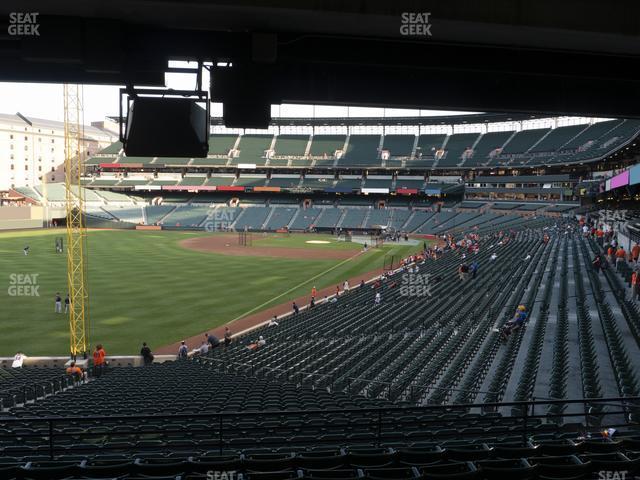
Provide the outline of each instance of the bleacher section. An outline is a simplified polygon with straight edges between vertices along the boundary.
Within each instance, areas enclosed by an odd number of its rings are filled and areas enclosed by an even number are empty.
[[[197,207],[195,206],[186,205],[182,206],[179,206],[168,215],[166,217],[163,222],[163,225],[169,227],[191,227],[191,228],[200,226],[208,216],[212,215],[212,209],[205,207]]]
[[[469,209],[477,209],[481,208],[487,204],[483,202],[463,201],[463,202],[462,201],[458,207],[458,208]]]
[[[357,229],[362,228],[363,223],[369,211],[368,209],[360,208],[352,208],[348,209],[345,209],[345,215],[338,226],[346,229]]]
[[[321,166],[328,167],[333,165],[335,161],[334,153],[338,150],[342,150],[344,147],[346,136],[344,135],[315,135],[312,139],[310,150],[310,154],[314,159],[314,166],[320,167]],[[309,166],[308,160],[301,166]],[[296,165],[295,161],[292,165]]]
[[[66,191],[65,187],[63,183],[49,183],[44,186],[40,185],[33,188],[42,199],[46,196],[47,201],[56,202],[66,202]],[[44,194],[46,189],[46,195]]]
[[[640,129],[640,121],[636,120],[624,120],[607,132],[593,141],[593,143],[587,143],[572,157],[571,161],[575,162],[603,156],[613,149],[617,148],[631,136],[637,134]]]
[[[231,175],[215,175],[217,176],[212,175],[210,178],[205,181],[204,186],[231,186],[235,181],[235,176]]]
[[[257,230],[261,230],[263,225],[267,219],[272,210],[271,207],[252,207],[250,208],[245,208],[235,222],[235,229],[239,231],[248,230],[252,231]]]
[[[270,148],[273,139],[273,135],[242,135],[238,146],[239,156],[231,159],[230,165],[245,164],[265,165],[266,161],[265,152]]]
[[[445,147],[445,155],[437,162],[436,166],[441,168],[450,167],[454,167],[463,162],[462,156],[465,151],[472,148],[479,136],[479,133],[465,133],[463,134],[456,134],[449,136],[448,140]]]
[[[344,213],[344,210],[336,208],[324,208],[320,214],[316,218],[314,222],[316,228],[332,229],[338,226],[338,224]]]
[[[96,190],[97,195],[104,198],[107,201],[112,202],[131,203],[132,201],[131,197],[121,193],[115,192],[108,190]]]
[[[516,208],[516,210],[523,211],[535,211],[545,207],[543,206],[545,205],[527,204],[523,204]]]
[[[116,162],[123,164],[134,164],[132,163],[139,164],[137,163],[145,164],[149,164],[154,161],[154,157],[142,157],[128,156],[122,155],[116,158]]]
[[[351,191],[360,189],[363,181],[359,178],[340,178],[335,184],[335,188],[341,191],[351,192]]]
[[[379,157],[380,135],[350,135],[347,148],[344,156],[338,162],[337,166],[350,166],[354,167],[373,166],[380,166],[381,162]]]
[[[91,187],[96,187],[100,186],[105,187],[111,187],[115,186],[119,184],[120,180],[119,178],[104,178],[96,177],[90,184]]]
[[[158,205],[156,206],[145,206],[145,212],[146,224],[153,225],[159,223],[163,217],[167,216],[166,215],[177,207],[168,205]]]
[[[388,150],[389,154],[389,158],[385,162],[386,166],[390,168],[393,167],[400,167],[403,163],[402,159],[409,160],[412,156],[414,145],[416,139],[416,135],[396,135],[390,134],[383,137],[384,144],[383,146],[383,150]]]
[[[143,222],[143,216],[142,207],[121,207],[111,206],[109,207],[102,207],[106,212],[111,215],[119,221],[133,223],[138,224]]]
[[[292,205],[297,206],[301,204],[300,198],[293,197],[279,196],[269,198],[269,205]]]
[[[300,209],[298,214],[293,221],[288,227],[292,230],[306,230],[316,223],[314,222],[320,213],[321,213],[322,209],[314,208],[308,208],[306,209]]]
[[[309,135],[280,135],[276,137],[274,158],[273,156],[269,162],[269,166],[287,166],[292,158],[304,158],[308,144],[310,139]],[[301,162],[298,166],[302,166]]]
[[[530,152],[553,152],[559,149],[565,145],[588,126],[581,124],[579,125],[575,125],[555,128],[542,140],[530,149]]]
[[[390,224],[391,212],[389,209],[374,209],[369,211],[365,218],[365,221],[362,228],[371,228],[386,227]]]
[[[41,196],[34,188],[28,187],[17,187],[13,189],[18,193],[29,199],[31,199],[35,201],[41,201],[42,197]]]
[[[278,187],[286,189],[297,188],[300,182],[300,176],[280,177],[272,177],[269,182],[269,187]]]
[[[128,178],[123,178],[118,185],[120,187],[132,187],[145,185],[151,182],[147,179],[139,178],[133,178],[126,177]]]
[[[318,134],[313,137],[310,150],[310,155],[316,157],[333,156],[336,150],[342,150],[346,139],[346,135],[326,135]]]
[[[107,156],[116,155],[120,153],[123,147],[122,143],[119,141],[117,141],[96,153],[99,155],[103,155]]]
[[[499,210],[512,210],[520,207],[521,205],[522,204],[514,203],[505,203],[497,202],[492,205],[493,210],[494,209]]]
[[[98,165],[102,163],[112,164],[117,162],[117,157],[113,156],[95,156],[88,158],[85,163],[88,165]]]
[[[191,164],[193,158],[183,157],[157,157],[153,163],[156,165],[160,164],[168,166],[185,166]]]
[[[406,165],[409,167],[418,168],[431,168],[434,163],[435,152],[441,148],[447,136],[446,134],[425,134],[419,136],[416,148],[415,158],[407,161]]]
[[[590,141],[594,141],[618,125],[622,122],[618,120],[611,120],[609,121],[600,122],[592,124],[569,142],[562,146],[561,151],[568,151],[576,149],[585,145]]]
[[[298,212],[298,208],[284,207],[277,208],[273,208],[272,213],[268,221],[265,226],[265,230],[276,230],[281,229],[287,227],[293,218],[296,213]]]
[[[463,165],[465,167],[477,167],[488,163],[491,159],[490,154],[498,149],[501,149],[505,142],[515,133],[512,131],[503,131],[501,132],[490,132],[483,135],[482,136],[474,148],[473,151],[472,157],[466,159]]]
[[[371,178],[367,178],[364,182],[364,188],[380,188],[391,189],[392,185],[392,181],[391,177],[386,179],[376,178],[378,179]]]
[[[226,165],[229,159],[229,154],[234,147],[238,138],[238,134],[215,134],[209,136],[209,149],[208,158],[194,158],[191,165],[212,166],[222,166]]]
[[[69,377],[64,375],[61,366],[56,366],[36,368],[0,368],[0,417],[3,416],[3,408],[19,403],[23,404],[29,402],[33,402],[43,396],[55,394],[73,386],[73,380]],[[3,443],[0,439],[0,459],[2,458],[3,450]],[[3,475],[5,471],[2,466],[2,460],[0,460],[0,475]]]
[[[205,183],[206,177],[202,176],[186,176],[182,178],[182,179],[179,183],[179,185],[186,186],[201,186]]]
[[[315,207],[304,210],[300,197],[294,197],[253,193],[241,195],[237,208],[228,208],[235,213],[225,220],[226,228],[230,228],[241,212],[243,217],[233,226],[237,229],[268,230],[287,228],[294,230],[307,230],[313,227],[322,230],[339,228],[358,229],[370,229],[376,226],[384,225],[411,233],[434,234],[466,220],[461,212],[446,211],[439,214],[429,211],[420,210],[410,211],[409,207],[431,209],[433,200],[417,196],[394,196],[385,200],[388,208],[378,208],[379,203],[376,199],[351,193],[360,189],[362,180],[357,178],[339,180],[336,185],[344,194],[338,197],[327,195],[314,198]],[[161,194],[163,205],[150,205],[146,199],[105,190],[87,190],[86,197],[88,202],[86,208],[90,215],[108,220],[133,224],[161,225],[172,228],[207,229],[204,221],[207,215],[215,215],[214,209],[228,206],[234,196],[227,194],[174,192]],[[543,210],[550,213],[566,212],[577,207],[575,203],[531,202],[521,203],[510,201],[504,202],[467,200],[461,203],[456,200],[446,200],[443,205],[444,209],[458,208],[462,211],[488,206],[493,209],[527,211]],[[232,176],[216,176],[207,180],[205,184],[228,185],[242,183],[249,185],[262,185],[268,180],[264,177],[244,176],[237,180]],[[528,180],[527,176],[515,177],[496,176],[492,177],[477,177],[474,181],[511,182]],[[391,179],[370,178],[365,180],[365,188],[389,188],[392,184]],[[423,179],[397,180],[396,188],[423,188]],[[199,184],[206,177],[184,177],[183,182]],[[55,184],[55,198],[63,199],[63,184]],[[446,184],[429,184],[429,189],[442,191]],[[38,190],[41,186],[29,191],[22,189],[26,193],[39,197]],[[283,185],[289,181],[298,182],[298,177],[280,179]],[[443,219],[453,218],[453,222],[442,225]],[[516,222],[520,217],[514,215],[508,220]],[[553,178],[548,176],[534,178]]]
[[[403,209],[393,208],[391,211],[391,220],[388,226],[397,231],[401,231],[406,230],[403,228],[409,218],[411,217],[412,213],[411,211]]]
[[[140,368],[118,367],[89,383],[34,396],[25,403],[21,395],[3,397],[6,410],[0,421],[0,471],[6,479],[137,478],[205,480],[207,471],[232,471],[237,479],[341,478],[471,480],[523,480],[596,479],[601,471],[635,474],[640,470],[637,369],[640,364],[640,349],[636,336],[640,322],[640,309],[624,296],[629,267],[598,273],[591,268],[592,257],[602,249],[592,240],[550,229],[551,241],[543,243],[541,226],[553,226],[547,219],[529,220],[510,242],[497,243],[494,238],[483,239],[475,259],[480,265],[478,277],[461,281],[456,274],[461,254],[451,251],[417,266],[419,273],[439,280],[430,285],[427,296],[410,294],[396,285],[407,277],[403,272],[391,273],[376,287],[353,288],[336,300],[279,320],[278,327],[264,326],[235,338],[228,348],[219,347],[207,355]],[[530,306],[530,319],[504,342],[498,332],[520,303]],[[262,334],[267,345],[253,351],[246,347]],[[614,438],[599,433],[616,424]],[[492,402],[527,402],[536,397],[536,404],[501,404]],[[81,416],[64,419],[82,405]],[[624,395],[626,401],[599,401]],[[501,227],[499,216],[486,221]],[[374,305],[375,294],[382,293],[380,305]]]
[[[511,154],[517,154],[526,152],[542,139],[546,134],[550,132],[550,129],[545,128],[541,129],[522,130],[516,133],[516,134],[505,146],[502,151],[502,155]]]
[[[305,177],[302,182],[301,186],[305,188],[312,189],[316,189],[323,190],[328,188],[332,188],[335,184],[335,180],[331,177],[325,178],[315,178]]]
[[[410,179],[405,179],[397,178],[395,186],[396,190],[400,188],[407,189],[414,189],[420,191],[424,189],[425,183],[424,179],[417,177]]]
[[[318,134],[311,136],[304,134],[250,134],[239,136],[235,134],[215,134],[210,136],[208,158],[160,158],[123,156],[120,143],[116,143],[89,159],[86,164],[113,163],[202,168],[211,167],[235,167],[239,164],[251,164],[268,168],[372,168],[405,169],[462,168],[535,166],[590,161],[606,156],[625,145],[640,133],[640,120],[631,119],[621,120],[616,119],[589,124],[582,124],[552,128],[525,129],[520,131],[497,131],[485,133],[423,134],[416,139],[415,134]],[[445,155],[436,162],[435,154],[442,148]],[[390,156],[384,160],[381,151],[387,151]],[[337,160],[334,154],[342,150],[342,156]],[[131,186],[126,181],[118,186]]]
[[[265,186],[266,182],[266,176],[259,176],[241,175],[236,181],[233,185],[239,186],[250,187],[261,186]]]

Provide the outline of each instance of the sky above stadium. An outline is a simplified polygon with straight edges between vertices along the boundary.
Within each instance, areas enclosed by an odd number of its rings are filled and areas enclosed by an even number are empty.
[[[51,120],[64,121],[62,84],[30,83],[16,83],[0,82],[0,113],[13,114],[19,112],[28,117],[41,118]],[[436,110],[415,110],[333,106],[289,105],[282,104],[272,106],[272,117],[349,117],[420,116],[435,116],[471,113],[475,112],[456,112]],[[102,120],[107,116],[118,116],[118,86],[108,86],[86,85],[84,89],[84,114],[85,124]],[[188,74],[166,74],[166,83],[168,88],[192,90],[195,85],[195,76]],[[212,116],[222,116],[222,105],[214,103],[211,109]],[[171,62],[171,66],[188,66],[187,62]],[[203,85],[209,85],[208,73],[203,74]]]

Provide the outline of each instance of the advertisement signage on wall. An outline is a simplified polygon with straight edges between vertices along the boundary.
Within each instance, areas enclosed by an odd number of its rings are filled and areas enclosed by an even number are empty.
[[[610,179],[610,188],[613,189],[628,185],[629,183],[629,171],[627,170],[615,176]]]
[[[636,165],[629,170],[629,184],[632,185],[640,183],[640,165]]]

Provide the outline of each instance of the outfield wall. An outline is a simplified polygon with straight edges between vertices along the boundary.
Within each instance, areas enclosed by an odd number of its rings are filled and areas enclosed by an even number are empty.
[[[5,206],[0,208],[0,230],[26,229],[37,228],[41,228],[43,225],[43,207],[39,206]]]

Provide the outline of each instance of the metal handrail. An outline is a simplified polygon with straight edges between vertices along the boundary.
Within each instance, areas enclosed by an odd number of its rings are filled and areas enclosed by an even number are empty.
[[[513,407],[525,407],[543,405],[600,404],[607,406],[636,407],[640,409],[640,395],[630,397],[617,397],[595,398],[521,401],[454,404],[448,405],[433,405],[385,407],[347,408],[323,409],[295,410],[271,410],[267,411],[255,410],[228,412],[181,414],[137,414],[133,415],[43,416],[24,416],[20,417],[0,416],[0,422],[18,423],[26,421],[68,421],[91,420],[110,420],[174,418],[207,418],[248,416],[299,415],[343,413],[396,412],[413,411],[442,411]],[[577,416],[583,416],[583,413],[561,413],[560,417]],[[551,415],[540,415],[541,418],[546,418]]]
[[[589,419],[593,417],[586,406],[595,404],[620,406],[621,411],[600,412],[600,415],[623,415],[627,418],[629,406],[640,409],[640,397],[615,397],[572,400],[568,399],[540,401],[528,401],[474,404],[447,405],[427,405],[416,407],[380,407],[333,409],[227,412],[179,414],[144,414],[140,415],[82,416],[8,417],[0,417],[0,422],[23,424],[46,424],[49,455],[52,460],[55,456],[55,438],[62,438],[70,436],[105,436],[104,432],[67,433],[57,432],[54,428],[55,424],[67,425],[72,422],[99,421],[111,422],[121,420],[133,420],[140,422],[149,419],[175,420],[180,419],[206,419],[218,422],[218,443],[221,454],[225,445],[224,431],[233,431],[233,427],[223,422],[224,418],[275,417],[282,423],[288,416],[301,415],[321,415],[327,417],[334,413],[341,415],[352,413],[369,414],[363,420],[377,432],[376,439],[379,446],[382,442],[383,425],[398,425],[398,419],[391,419],[383,413],[395,412],[403,414],[439,411],[447,413],[466,411],[475,408],[495,410],[499,407],[522,407],[511,411],[520,413],[506,418],[514,418],[521,421],[521,430],[512,432],[522,434],[523,441],[527,441],[532,427],[531,420],[546,419],[583,417],[585,421],[585,430],[589,430]],[[582,412],[572,413],[555,413],[535,414],[535,405],[553,405],[555,404],[583,404]],[[19,436],[43,438],[43,432],[23,433]],[[456,421],[465,422],[469,419],[459,414],[455,419],[447,419],[447,422]],[[436,418],[419,421],[428,423],[440,421]],[[638,422],[629,422],[625,424],[611,424],[608,426],[617,427]],[[4,437],[13,438],[15,434],[0,434],[0,438]],[[130,434],[140,434],[133,425]],[[458,436],[468,435],[464,431],[460,431]],[[377,418],[377,421],[371,422],[371,418]],[[209,425],[205,431],[212,431]]]

